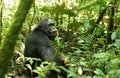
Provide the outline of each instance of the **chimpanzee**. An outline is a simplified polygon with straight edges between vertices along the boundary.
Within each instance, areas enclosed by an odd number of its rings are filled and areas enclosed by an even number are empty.
[[[45,20],[41,20],[36,27],[35,27],[27,38],[25,44],[24,56],[27,57],[39,58],[43,60],[44,61],[50,61],[48,62],[52,61],[54,55],[56,51],[55,50],[52,46],[49,40],[50,38],[50,40],[54,40],[57,35],[57,33],[58,33],[56,28],[55,27],[55,22],[51,19],[43,19]],[[51,72],[48,76],[48,78],[58,78],[57,76],[57,72],[51,70]],[[58,65],[63,65],[63,61],[61,60],[59,56],[58,56],[55,61]]]

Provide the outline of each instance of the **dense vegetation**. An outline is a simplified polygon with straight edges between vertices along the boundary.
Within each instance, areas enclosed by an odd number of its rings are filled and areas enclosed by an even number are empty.
[[[24,65],[24,60],[29,58],[24,58],[23,54],[24,48],[24,43],[26,38],[32,29],[35,27],[39,20],[46,18],[51,18],[55,20],[57,28],[59,32],[59,36],[56,37],[55,41],[52,41],[52,43],[58,52],[62,53],[63,56],[66,57],[66,64],[69,68],[70,69],[66,69],[63,67],[59,67],[55,66],[55,63],[52,63],[44,62],[36,69],[32,71],[39,73],[39,77],[45,77],[45,75],[49,69],[49,66],[51,66],[51,69],[55,70],[59,72],[61,69],[66,71],[68,74],[68,78],[78,78],[76,77],[83,78],[120,78],[120,60],[120,28],[120,1],[118,0],[35,0],[35,1],[27,15],[26,20],[23,24],[23,26],[20,32],[19,33],[17,41],[14,49],[14,53],[12,57],[8,72],[7,74],[6,72],[6,77],[11,77],[22,76],[21,78],[23,78],[23,72],[25,70]],[[0,45],[5,39],[5,34],[8,30],[14,15],[18,7],[20,1],[18,0],[0,0]],[[45,67],[44,68],[43,64],[47,63],[49,65]],[[14,45],[8,44],[6,42],[6,44],[14,47]],[[30,68],[31,69],[30,65],[26,65]],[[14,19],[16,18],[18,17],[14,17]],[[10,37],[7,39],[11,39]],[[14,31],[18,30],[16,29],[17,30],[12,30]],[[9,56],[8,53],[7,56]],[[32,59],[31,62],[32,64]]]

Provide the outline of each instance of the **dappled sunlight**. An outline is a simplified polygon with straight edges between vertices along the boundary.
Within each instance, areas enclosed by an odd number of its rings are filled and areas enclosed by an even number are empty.
[[[6,78],[28,78],[28,77],[32,78],[36,77],[41,78],[49,77],[47,78],[119,78],[120,76],[120,19],[120,0],[34,0],[0,0],[0,57],[0,77],[4,77],[4,73]],[[21,4],[19,8],[19,1]],[[30,6],[29,2],[32,4]]]

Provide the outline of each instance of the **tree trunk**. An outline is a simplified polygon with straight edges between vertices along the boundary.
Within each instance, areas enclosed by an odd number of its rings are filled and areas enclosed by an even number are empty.
[[[110,11],[110,15],[109,22],[107,30],[107,35],[106,39],[107,37],[106,41],[107,39],[106,43],[108,44],[112,43],[111,37],[112,31],[113,33],[114,21],[114,13],[115,3],[114,2],[110,3],[112,4]]]
[[[3,0],[0,0],[0,43],[1,45],[2,35],[2,17],[3,5]]]
[[[25,20],[27,14],[30,8],[32,3],[34,3],[34,0],[20,0],[20,2],[17,10],[13,18],[13,20],[12,20],[10,25],[8,31],[7,30],[3,39],[5,40],[2,40],[0,47],[0,78],[4,78],[6,73],[7,73],[7,69],[10,62],[11,57],[12,57],[16,41],[18,39],[18,35],[23,25],[23,23]]]

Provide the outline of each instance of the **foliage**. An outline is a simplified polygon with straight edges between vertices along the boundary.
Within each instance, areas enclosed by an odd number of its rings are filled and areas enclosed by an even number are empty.
[[[46,74],[47,76],[50,72],[50,70],[54,70],[58,72],[60,72],[60,70],[56,68],[55,63],[52,63],[44,62],[39,66],[41,67],[35,67],[37,68],[33,70],[33,72],[38,73],[38,77],[42,78],[46,78]]]
[[[27,36],[34,26],[36,26],[37,22],[41,19],[46,18],[51,18],[55,20],[56,22],[56,26],[59,32],[59,34],[56,38],[54,42],[52,42],[58,54],[55,54],[55,58],[59,54],[63,54],[61,55],[68,58],[66,65],[70,68],[66,69],[58,66],[53,62],[44,62],[34,70],[32,70],[30,66],[31,65],[27,65],[31,70],[31,71],[39,73],[39,77],[45,78],[49,71],[52,69],[58,72],[62,71],[60,70],[65,70],[68,74],[68,78],[72,78],[70,77],[76,78],[76,76],[79,76],[79,78],[119,78],[120,76],[120,66],[119,68],[120,62],[119,63],[120,57],[120,29],[119,24],[120,18],[120,1],[118,0],[55,0],[36,0],[35,3],[28,14],[26,21],[23,25],[23,27],[21,31],[20,30],[19,38],[17,42],[15,50],[15,54],[18,53],[22,54],[24,49],[24,41]],[[3,33],[8,29],[8,25],[12,17],[18,3],[16,0],[15,0],[16,2],[17,3],[13,2],[10,4],[14,6],[8,7],[7,8],[8,4],[5,4],[4,12],[3,14],[4,18],[2,18],[3,20],[3,24],[2,33]],[[112,29],[113,30],[108,30],[110,19],[110,14],[112,13],[111,8],[115,6],[114,13],[115,13],[113,17],[114,25]],[[103,17],[100,17],[102,12],[105,8],[106,11],[104,15],[103,13]],[[107,38],[109,34],[109,40],[111,40],[111,43],[107,43]],[[18,56],[15,57],[17,58],[25,58],[20,56],[22,56],[22,55]],[[45,67],[44,64],[48,64]],[[97,21],[100,20],[100,22]],[[4,34],[1,35],[4,36]],[[20,67],[23,68],[23,66]]]

